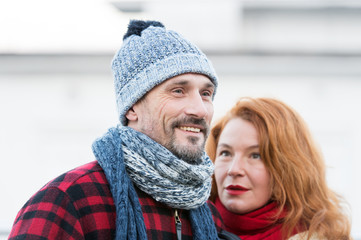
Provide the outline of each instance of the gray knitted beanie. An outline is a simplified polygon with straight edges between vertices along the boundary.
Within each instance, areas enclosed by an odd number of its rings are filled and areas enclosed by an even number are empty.
[[[115,90],[119,119],[122,125],[126,125],[127,121],[125,115],[130,108],[150,90],[159,84],[172,77],[185,73],[199,73],[208,76],[217,88],[217,77],[210,61],[200,49],[174,31],[168,30],[159,22],[153,21],[147,21],[131,20],[129,24],[127,33],[124,36],[122,46],[115,55],[112,62],[112,68],[114,76]]]

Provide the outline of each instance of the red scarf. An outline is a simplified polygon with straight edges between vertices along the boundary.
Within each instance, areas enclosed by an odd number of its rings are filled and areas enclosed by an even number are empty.
[[[243,240],[281,240],[286,238],[282,238],[282,225],[280,221],[273,223],[272,218],[278,211],[278,205],[274,202],[270,203],[263,207],[252,212],[241,215],[233,213],[227,210],[221,202],[218,197],[216,198],[215,205],[222,217],[227,230],[239,236]],[[284,216],[284,212],[280,214],[279,221]]]

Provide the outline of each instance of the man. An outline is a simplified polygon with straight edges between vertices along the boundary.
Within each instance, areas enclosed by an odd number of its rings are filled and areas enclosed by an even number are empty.
[[[131,21],[122,46],[115,56],[112,63],[120,125],[110,129],[105,135],[94,142],[93,151],[97,160],[68,172],[48,183],[27,202],[17,216],[9,239],[175,239],[216,239],[222,224],[213,206],[206,204],[210,191],[213,166],[203,149],[213,114],[213,99],[217,85],[217,77],[211,64],[204,54],[194,45],[175,32],[166,30],[162,23],[150,21]]]

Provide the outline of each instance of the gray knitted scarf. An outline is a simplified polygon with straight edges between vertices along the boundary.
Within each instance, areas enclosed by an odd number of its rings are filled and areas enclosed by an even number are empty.
[[[210,189],[213,166],[208,157],[204,156],[200,165],[196,166],[187,164],[182,160],[176,157],[166,149],[145,135],[127,127],[119,127],[117,128],[112,128],[102,137],[96,140],[92,145],[93,151],[108,180],[113,197],[116,210],[116,234],[115,239],[119,240],[132,239],[144,240],[147,239],[146,231],[142,211],[137,194],[133,186],[134,183],[154,198],[170,206],[178,206],[176,208],[190,209],[189,214],[193,235],[193,239],[197,240],[210,239],[218,239],[216,230],[209,207],[205,202],[208,197]]]
[[[124,160],[128,174],[138,188],[150,195],[156,200],[165,204],[173,208],[182,209],[194,209],[204,204],[207,200],[209,196],[211,188],[211,176],[213,172],[213,165],[208,156],[204,153],[200,165],[195,165],[189,164],[183,160],[178,158],[167,149],[150,138],[146,135],[136,131],[128,127],[119,127],[119,131],[123,146]]]

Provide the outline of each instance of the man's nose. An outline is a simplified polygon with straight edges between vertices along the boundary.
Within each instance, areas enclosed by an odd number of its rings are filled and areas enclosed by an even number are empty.
[[[209,114],[207,109],[206,104],[200,94],[194,94],[190,97],[188,106],[185,109],[186,114],[189,115],[193,116],[200,119],[204,118]]]

